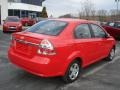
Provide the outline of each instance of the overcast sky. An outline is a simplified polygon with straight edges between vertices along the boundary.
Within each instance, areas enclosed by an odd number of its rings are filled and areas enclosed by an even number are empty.
[[[84,1],[82,0],[47,0],[43,3],[44,4],[42,5],[47,7],[47,11],[50,17],[50,15],[53,15],[55,17],[57,17],[61,15],[63,15],[69,13],[76,14],[79,10],[80,12],[81,6],[81,1]],[[116,5],[114,1],[116,0],[91,0],[92,3],[94,3],[94,7],[97,9],[107,9],[105,10],[115,9],[116,7]],[[120,7],[120,4],[119,5]]]

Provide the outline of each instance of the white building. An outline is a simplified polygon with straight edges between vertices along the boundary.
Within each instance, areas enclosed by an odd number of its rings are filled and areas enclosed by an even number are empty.
[[[42,10],[43,9],[42,4],[42,2],[45,0],[0,0],[0,23],[4,20],[5,20],[7,16],[19,16],[20,18],[23,17],[39,17]]]

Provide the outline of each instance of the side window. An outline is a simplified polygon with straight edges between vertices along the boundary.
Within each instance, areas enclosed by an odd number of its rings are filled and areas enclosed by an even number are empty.
[[[103,30],[102,28],[97,25],[93,24],[91,24],[92,29],[95,37],[98,38],[105,38],[106,34]]]
[[[113,23],[112,21],[110,24],[109,22],[109,26],[114,27],[115,25],[114,21]]]
[[[120,28],[120,22],[119,22],[117,23],[116,24],[116,28]]]
[[[89,27],[87,24],[82,24],[78,26],[77,26],[75,30],[75,37],[80,39],[85,38],[91,38],[91,35]]]

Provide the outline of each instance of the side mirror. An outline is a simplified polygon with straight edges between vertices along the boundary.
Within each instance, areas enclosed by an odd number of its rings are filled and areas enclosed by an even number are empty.
[[[2,21],[5,22],[5,20]]]
[[[113,36],[107,35],[106,34],[106,38],[111,38]]]

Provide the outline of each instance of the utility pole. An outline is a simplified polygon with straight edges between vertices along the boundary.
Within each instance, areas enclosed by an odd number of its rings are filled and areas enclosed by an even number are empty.
[[[116,15],[118,18],[116,19],[119,19],[119,2],[120,0],[115,0],[116,4],[116,6],[117,10]]]

